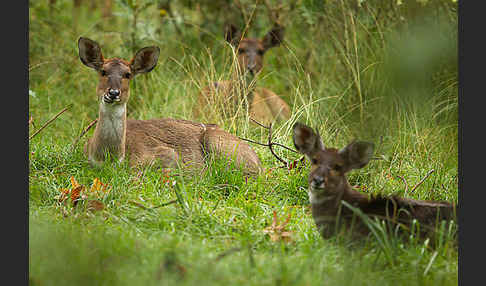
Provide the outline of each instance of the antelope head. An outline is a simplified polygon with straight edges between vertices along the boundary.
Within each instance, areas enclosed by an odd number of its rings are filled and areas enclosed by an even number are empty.
[[[259,72],[260,72],[263,66],[263,56],[267,50],[273,47],[279,46],[283,40],[284,34],[284,28],[279,25],[275,25],[262,39],[254,38],[241,38],[242,34],[240,30],[233,25],[228,25],[225,29],[225,39],[237,49],[237,56],[239,67],[242,72],[242,74],[254,76]]]
[[[130,61],[118,58],[105,59],[102,54],[101,49],[98,43],[87,38],[82,37],[78,39],[79,56],[81,61],[85,65],[96,70],[99,74],[99,81],[97,87],[97,95],[101,102],[108,105],[126,104],[129,98],[129,82],[137,74],[150,72],[156,66],[160,50],[157,46],[147,47],[140,49]]]
[[[349,184],[345,175],[353,169],[358,169],[367,165],[371,158],[374,150],[374,144],[362,141],[356,141],[352,142],[342,149],[326,148],[325,147],[318,133],[314,132],[310,127],[300,123],[296,123],[293,128],[293,141],[297,150],[305,155],[310,160],[312,165],[308,180],[310,190],[315,193],[324,192],[331,194],[343,191]]]

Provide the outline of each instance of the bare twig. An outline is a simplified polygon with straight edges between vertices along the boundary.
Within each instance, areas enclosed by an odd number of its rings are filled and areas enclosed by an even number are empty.
[[[150,209],[146,207],[141,203],[131,200],[127,202],[129,202],[130,203],[145,210],[146,210]]]
[[[73,142],[72,147],[73,149],[76,146],[79,141],[89,130],[98,120],[98,118],[97,118],[91,122],[83,131],[80,135],[81,136],[77,137],[75,141]]]
[[[405,194],[407,193],[408,189],[408,184],[404,177],[397,175],[398,179],[399,178],[404,182],[405,186]]]
[[[272,134],[273,136],[272,129],[272,123],[270,123],[269,128],[268,142],[268,146],[270,150],[270,151],[274,157],[275,157],[281,162],[287,166],[288,164],[285,160],[281,159],[274,151],[272,147],[273,147],[272,140]]]
[[[236,247],[232,248],[218,255],[214,260],[214,262],[217,262],[223,258],[229,255],[230,254],[241,251],[242,249],[239,247]]]
[[[178,200],[171,200],[171,201],[164,203],[161,204],[157,206],[152,207],[151,209],[153,209],[166,206],[172,204],[177,203]]]
[[[411,190],[411,192],[415,192],[413,191],[418,188],[435,170],[433,169],[429,171],[424,178],[415,185]]]
[[[29,141],[39,133],[48,125],[52,122],[59,116],[72,106],[72,104],[69,105],[55,115],[54,117],[49,120],[33,134],[29,137]]]
[[[254,119],[250,117],[249,119],[256,124],[266,129],[269,129],[269,127],[264,125],[260,123]]]
[[[173,204],[177,202],[177,200],[173,200],[153,207],[147,207],[143,205],[143,204],[133,200],[128,201],[128,202],[145,210],[153,210],[157,208],[163,207],[168,205]]]
[[[281,158],[274,152],[273,147],[274,146],[278,146],[286,149],[293,152],[298,153],[300,153],[298,151],[294,150],[293,149],[281,144],[274,142],[272,142],[273,133],[272,132],[272,124],[271,122],[269,126],[266,126],[261,123],[250,117],[250,120],[261,127],[269,130],[268,138],[268,142],[266,143],[257,142],[252,140],[240,137],[238,137],[242,140],[263,146],[269,147],[270,151],[275,158],[282,163],[284,164],[278,168],[284,167],[290,169],[292,169],[288,166],[292,166],[294,169],[298,161],[303,161],[303,158],[299,159],[300,160],[295,160],[289,165],[289,162],[286,161]]]
[[[297,153],[299,152],[295,150],[279,143],[273,142],[270,143],[273,145],[278,146],[293,152]],[[239,137],[241,138],[240,139],[248,142],[263,146],[268,146],[268,144],[264,143],[262,143],[248,139]]]

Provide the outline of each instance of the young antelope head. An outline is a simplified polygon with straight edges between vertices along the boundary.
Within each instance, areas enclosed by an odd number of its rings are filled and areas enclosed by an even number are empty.
[[[283,40],[284,34],[284,28],[276,24],[262,39],[252,38],[245,38],[241,39],[242,32],[232,24],[225,27],[225,39],[237,49],[237,58],[242,74],[254,76],[259,72],[260,72],[263,66],[263,56],[267,50],[273,47],[279,46]]]
[[[346,175],[350,170],[364,167],[371,159],[374,149],[373,143],[359,141],[355,141],[340,150],[332,148],[325,148],[318,133],[313,131],[310,127],[300,123],[296,123],[293,127],[293,141],[297,150],[308,157],[312,165],[308,180],[310,191],[314,193],[321,193],[336,194],[344,191],[348,184]]]
[[[97,96],[104,104],[111,105],[125,104],[129,98],[129,81],[137,74],[150,72],[157,64],[160,49],[156,46],[146,47],[138,51],[130,61],[118,58],[105,59],[102,54],[101,49],[98,43],[87,38],[82,37],[78,39],[79,56],[81,61],[85,65],[96,70],[99,74],[99,82],[97,88]]]

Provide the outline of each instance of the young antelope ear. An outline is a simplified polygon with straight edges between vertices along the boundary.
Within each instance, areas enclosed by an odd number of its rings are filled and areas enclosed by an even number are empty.
[[[267,33],[264,37],[262,41],[265,49],[266,50],[273,47],[278,46],[280,45],[283,40],[284,36],[285,28],[277,24],[272,28],[272,30]]]
[[[149,72],[156,66],[160,52],[160,48],[156,46],[152,46],[150,47],[146,47],[139,50],[135,55],[130,62],[130,67],[133,74],[145,73]]]
[[[356,169],[361,168],[368,164],[374,152],[374,144],[369,142],[359,141],[354,141],[342,149],[337,152],[342,156],[345,161],[345,164],[344,168],[346,172],[352,169]]]
[[[239,42],[241,38],[241,32],[237,27],[232,24],[226,24],[224,30],[225,40],[234,46],[238,46]]]
[[[104,59],[102,54],[101,49],[98,43],[88,38],[80,37],[78,41],[78,47],[80,60],[87,66],[96,70],[100,70],[104,62]]]
[[[324,149],[324,145],[323,145],[319,135],[313,131],[313,129],[303,124],[296,122],[293,127],[293,139],[294,145],[298,151],[310,157],[317,152]]]

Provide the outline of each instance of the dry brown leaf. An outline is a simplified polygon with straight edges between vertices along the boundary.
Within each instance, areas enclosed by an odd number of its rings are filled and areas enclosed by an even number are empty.
[[[81,196],[81,192],[84,190],[84,186],[80,185],[71,190],[71,201],[73,204],[73,206],[76,206]]]
[[[71,176],[70,180],[72,187],[71,189],[62,188],[59,190],[61,193],[58,198],[59,202],[63,202],[69,197],[73,205],[76,206],[79,200],[85,200],[89,197],[85,194],[86,192],[86,187],[78,183],[74,176]],[[94,194],[97,198],[101,197],[111,190],[111,186],[107,184],[102,183],[98,178],[95,178],[89,190],[89,194]],[[98,203],[98,206],[93,206],[97,211],[101,206]],[[88,208],[89,206],[89,201],[88,202]],[[102,204],[99,200],[98,202]],[[91,204],[96,204],[95,202]],[[103,204],[102,208],[104,208]]]
[[[283,223],[279,224],[279,219],[278,219],[276,211],[273,211],[273,218],[272,225],[264,229],[263,232],[269,235],[271,240],[273,241],[277,241],[281,240],[285,242],[290,242],[291,240],[291,236],[293,232],[285,229],[286,226],[289,222],[291,217],[291,213],[289,211],[289,215]]]
[[[111,190],[111,186],[109,184],[105,184],[100,181],[99,178],[95,178],[90,189],[90,193],[102,192],[104,194],[110,191]]]

